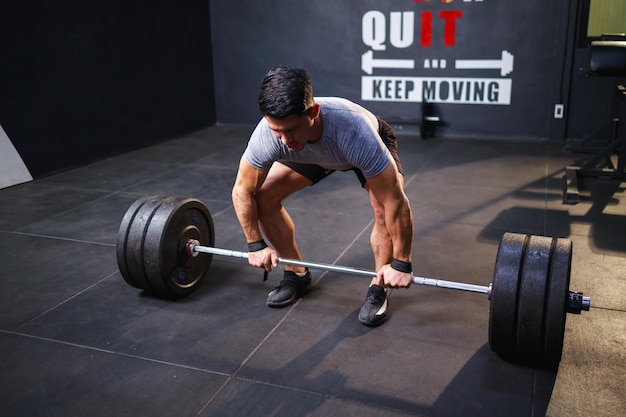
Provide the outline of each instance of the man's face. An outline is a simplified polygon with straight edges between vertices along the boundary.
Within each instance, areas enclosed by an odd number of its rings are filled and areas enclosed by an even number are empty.
[[[280,119],[273,118],[269,116],[264,116],[268,123],[269,128],[273,131],[276,136],[290,151],[294,152],[301,151],[307,143],[313,143],[319,139],[315,125],[315,118],[310,115],[308,111],[304,114],[299,116],[295,115],[288,116]]]

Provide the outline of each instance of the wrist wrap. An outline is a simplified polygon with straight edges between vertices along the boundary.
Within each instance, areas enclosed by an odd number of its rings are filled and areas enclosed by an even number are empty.
[[[400,272],[407,273],[412,273],[412,266],[411,262],[402,261],[397,259],[393,258],[390,264],[391,268]]]
[[[254,252],[259,251],[269,246],[266,243],[262,238],[261,240],[253,242],[251,242],[247,244],[248,250],[250,252]]]

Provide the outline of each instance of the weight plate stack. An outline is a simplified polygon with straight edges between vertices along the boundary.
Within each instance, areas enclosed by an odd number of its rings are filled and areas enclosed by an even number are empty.
[[[131,286],[149,291],[152,289],[146,277],[143,262],[143,241],[146,230],[154,211],[160,204],[162,197],[152,196],[139,198],[131,205],[124,216],[119,229],[116,250],[118,267],[123,278]]]
[[[131,205],[124,216],[119,230],[116,249],[118,265],[122,276],[129,285],[167,298],[178,298],[190,294],[200,286],[210,267],[213,255],[192,256],[188,254],[185,245],[188,239],[195,239],[203,244],[214,245],[214,230],[212,218],[208,209],[200,200],[190,198],[156,197],[141,197]]]
[[[547,368],[555,368],[561,359],[569,292],[569,285],[572,255],[572,242],[566,239],[506,233],[501,240],[496,260],[491,296],[489,332],[489,343],[492,350],[505,360],[532,366]]]

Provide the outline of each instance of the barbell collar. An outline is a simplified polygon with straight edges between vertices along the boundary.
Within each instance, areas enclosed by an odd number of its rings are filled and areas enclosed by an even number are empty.
[[[590,297],[583,296],[582,292],[569,291],[567,310],[568,313],[579,314],[583,311],[589,311],[591,303]]]
[[[479,293],[490,294],[491,290],[491,285],[485,286],[456,282],[417,276],[413,276],[411,281],[415,284],[445,288]],[[314,269],[318,269],[372,277],[376,276],[376,272],[367,270],[337,265],[304,261],[278,257],[279,264],[297,266],[309,267]],[[248,259],[248,252],[237,251],[205,246],[200,245],[198,241],[194,240],[188,240],[185,245],[187,253],[191,256],[195,256],[200,252],[209,254]]]

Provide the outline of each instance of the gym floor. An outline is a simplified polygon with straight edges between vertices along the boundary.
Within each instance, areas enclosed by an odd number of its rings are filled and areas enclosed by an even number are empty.
[[[486,285],[491,282],[498,242],[505,231],[570,238],[575,245],[570,288],[591,297],[591,311],[567,317],[563,355],[558,371],[543,370],[507,363],[491,352],[488,343],[489,302],[486,295],[415,285],[390,295],[390,319],[379,328],[368,328],[357,322],[357,313],[365,297],[369,279],[335,272],[314,271],[314,290],[291,307],[276,310],[265,306],[266,295],[280,280],[282,271],[273,271],[264,283],[262,271],[248,266],[245,260],[214,256],[208,279],[194,294],[177,301],[156,298],[126,284],[117,269],[115,244],[121,219],[132,202],[144,195],[199,197],[212,212],[218,247],[245,251],[245,242],[229,198],[237,166],[252,127],[216,126],[151,147],[0,191],[0,383],[0,414],[8,416],[449,416],[625,416],[626,406],[626,197],[624,184],[616,180],[584,178],[578,205],[562,204],[563,170],[582,156],[562,153],[562,143],[419,139],[411,135],[400,136],[399,142],[414,219],[413,272],[422,276]],[[367,196],[352,173],[335,173],[330,178],[284,201],[296,224],[301,251],[305,260],[373,269],[368,241],[372,215]]]

